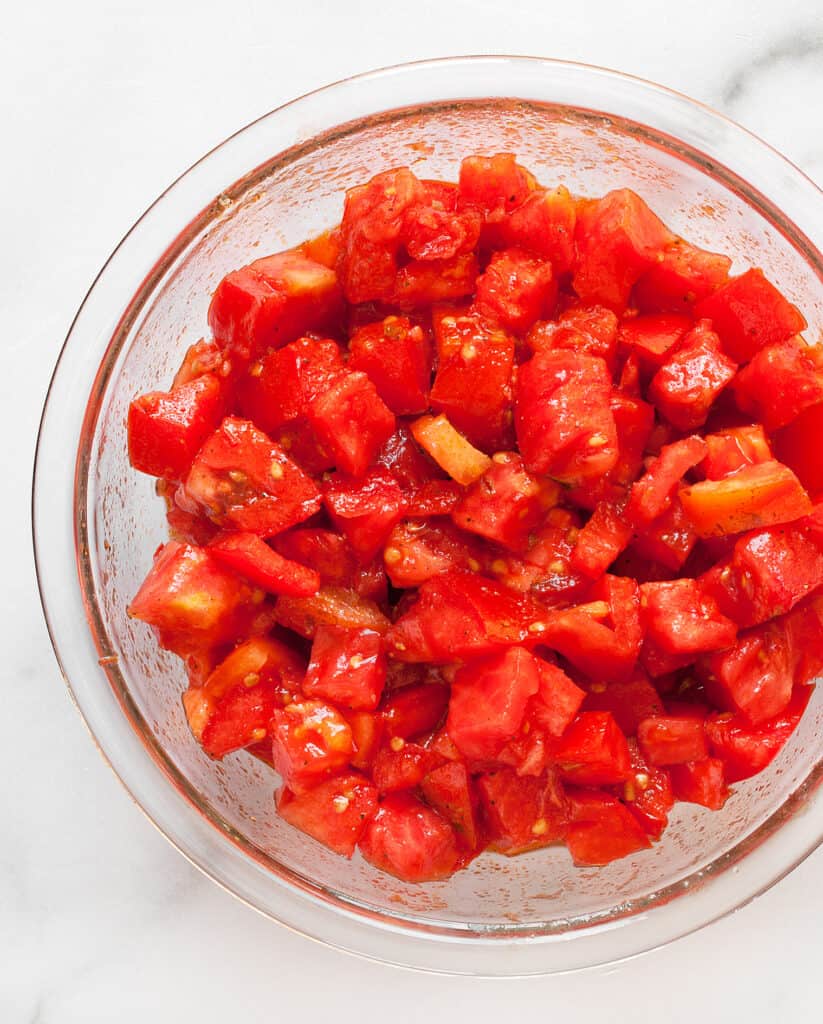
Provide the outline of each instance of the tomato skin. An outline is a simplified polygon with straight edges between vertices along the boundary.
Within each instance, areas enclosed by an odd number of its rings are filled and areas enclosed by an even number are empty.
[[[775,461],[771,461],[743,467],[728,477],[718,481],[704,481],[683,487],[679,491],[680,500],[698,536],[704,538],[739,533],[748,530],[791,522],[808,514],[812,507],[810,499],[797,478],[789,468]]]
[[[345,718],[333,707],[319,700],[295,700],[274,711],[272,718],[273,762],[285,785],[295,793],[300,793],[348,764],[354,751],[351,728]]]
[[[704,658],[698,667],[707,692],[718,707],[741,712],[754,726],[783,712],[791,699],[794,679],[790,638],[782,623],[769,623],[743,633],[733,648]]]
[[[490,837],[490,848],[510,856],[549,845],[565,838],[568,818],[567,806],[562,784],[552,770],[539,777],[520,777],[512,769],[503,767],[479,776],[476,781],[484,823]]]
[[[712,294],[694,305],[695,318],[711,320],[728,356],[737,363],[746,363],[761,349],[772,344],[782,342],[805,329],[807,324],[800,312],[784,298],[759,269],[751,269],[740,276],[731,279]]]
[[[379,396],[373,382],[362,372],[349,372],[333,382],[327,390],[315,397],[309,405],[308,419],[317,436],[332,455],[337,468],[355,477],[363,476],[382,446],[395,431],[395,417]]]
[[[129,405],[128,420],[128,449],[130,463],[135,469],[154,476],[178,481],[185,476],[203,442],[219,425],[225,410],[223,384],[215,375],[208,373],[175,387],[169,392],[153,392],[139,396]]]
[[[407,503],[396,480],[385,470],[373,469],[358,481],[352,481],[339,475],[332,476],[325,483],[323,489],[324,502],[333,522],[348,541],[352,549],[362,563],[366,563],[380,551],[392,529],[407,509]]]
[[[377,813],[369,822],[359,844],[359,849],[366,860],[379,869],[407,882],[434,881],[448,877],[458,865],[459,853],[454,832],[446,820],[432,808],[410,794],[401,792],[387,795],[380,803]]]
[[[732,261],[729,257],[700,249],[679,238],[665,250],[661,261],[653,266],[642,275],[634,288],[634,299],[639,309],[645,313],[691,313],[695,303],[705,298],[727,282]]]
[[[528,547],[529,535],[545,518],[547,511],[557,503],[560,491],[556,485],[538,479],[527,472],[519,455],[513,452],[501,452],[495,454],[489,467],[477,481],[469,487],[450,515],[457,526],[515,551],[523,551]]]
[[[823,401],[823,349],[809,345],[800,337],[794,337],[762,348],[740,372],[735,381],[733,390],[738,406],[763,424],[766,431],[774,431],[791,423],[805,410]]]
[[[611,381],[605,362],[578,352],[549,350],[538,353],[520,367],[516,387],[515,422],[518,444],[526,468],[538,475],[546,474],[563,483],[576,484],[603,475],[613,468],[618,457],[616,424],[610,407]]]
[[[623,320],[618,331],[617,341],[620,348],[630,354],[634,354],[645,371],[658,370],[676,350],[693,326],[693,322],[690,317],[672,314],[662,315],[658,314],[633,317]]]
[[[520,249],[513,248],[495,252],[485,270],[477,279],[475,299],[475,306],[481,314],[504,329],[522,335],[539,319],[552,313],[557,300],[557,283],[553,273],[551,263],[541,260]]]
[[[678,345],[675,351],[658,369],[650,384],[649,397],[663,416],[679,430],[689,431],[703,425],[708,417],[711,407],[721,392],[734,378],[737,367],[721,350],[719,338],[708,326],[708,322],[700,320]]]
[[[209,545],[209,550],[220,563],[240,574],[257,586],[271,593],[295,596],[313,596],[320,588],[320,575],[315,571],[281,556],[255,534],[241,531],[218,535]]]
[[[585,786],[611,785],[628,779],[631,774],[630,754],[625,737],[610,712],[584,711],[579,713],[558,741],[551,746],[551,757],[565,782]]]
[[[705,457],[706,445],[701,437],[694,435],[662,447],[659,455],[650,461],[645,474],[632,485],[626,516],[635,526],[646,526],[663,514],[670,506],[683,475]]]
[[[377,790],[364,777],[355,773],[345,773],[323,781],[308,791],[297,794],[285,787],[277,794],[277,811],[286,821],[340,855],[350,858],[378,807]]]
[[[386,661],[380,634],[370,629],[348,629],[322,624],[315,631],[310,660],[302,688],[307,697],[331,701],[338,705],[357,710],[374,710],[378,706],[386,678]]]
[[[262,593],[222,567],[206,549],[170,541],[158,550],[152,568],[129,606],[128,614],[149,624],[155,629],[160,645],[181,655],[207,650],[232,641],[244,633],[252,631],[255,619],[261,615]]]
[[[342,295],[335,272],[297,252],[282,252],[256,261],[224,277],[215,292],[208,311],[208,321],[215,339],[221,346],[229,359],[244,366],[267,347],[279,347],[310,331],[328,329],[340,319],[342,312]]]
[[[632,287],[644,272],[655,264],[675,238],[638,195],[627,189],[612,191],[600,199],[588,201],[578,207],[575,237],[577,248],[577,258],[573,281],[574,290],[583,301],[600,303],[619,313],[625,309]]]
[[[732,783],[746,779],[765,769],[777,755],[797,726],[810,698],[813,687],[797,686],[794,691],[789,705],[775,718],[754,726],[749,723],[740,715],[723,714],[710,716],[706,724],[706,730],[712,754],[724,762],[726,781]]]
[[[687,716],[665,715],[645,719],[638,724],[637,737],[640,748],[645,758],[654,766],[670,766],[692,761],[699,761],[708,756],[708,751],[702,718]]]
[[[203,445],[184,482],[184,494],[194,507],[202,509],[217,525],[269,537],[310,517],[320,508],[320,494],[314,483],[286,453],[250,422],[228,417]]]
[[[448,735],[466,759],[481,761],[493,759],[506,741],[516,733],[522,723],[529,697],[537,692],[540,684],[537,665],[533,656],[522,647],[512,647],[502,652],[478,661],[471,662],[458,670],[452,684],[447,724]]]
[[[590,866],[603,865],[647,848],[651,845],[646,833],[629,809],[613,796],[597,791],[578,790],[568,792],[571,822],[568,827],[565,841],[576,866]]]

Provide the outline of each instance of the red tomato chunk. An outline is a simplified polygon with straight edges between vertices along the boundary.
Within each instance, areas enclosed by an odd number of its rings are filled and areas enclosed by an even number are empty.
[[[229,272],[213,290],[207,335],[187,350],[169,389],[133,396],[125,437],[132,467],[155,478],[171,532],[127,610],[136,631],[150,626],[159,645],[180,657],[189,683],[181,698],[193,739],[214,760],[253,756],[270,772],[280,818],[326,848],[411,884],[442,881],[487,852],[565,858],[590,869],[627,856],[638,873],[678,801],[716,812],[790,743],[823,666],[823,351],[803,337],[805,317],[757,267],[730,278],[731,259],[675,236],[638,194],[622,188],[600,197],[575,197],[561,181],[542,185],[509,153],[466,156],[456,182],[421,180],[407,166],[386,170],[346,193],[339,224],[292,250],[265,256]]]

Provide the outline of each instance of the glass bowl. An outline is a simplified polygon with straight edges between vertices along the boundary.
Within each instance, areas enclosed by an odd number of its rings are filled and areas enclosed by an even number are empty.
[[[34,482],[34,534],[42,599],[55,649],[68,686],[100,749],[139,806],[176,847],[215,881],[264,914],[300,932],[345,950],[392,963],[443,972],[514,976],[570,970],[629,957],[689,932],[740,906],[774,883],[813,850],[823,839],[823,800],[820,795],[823,696],[818,692],[795,735],[766,773],[740,786],[719,814],[680,804],[662,841],[654,848],[601,869],[574,869],[564,849],[547,849],[511,859],[488,853],[449,881],[412,887],[377,873],[361,860],[338,858],[276,818],[272,797],[276,779],[269,770],[244,752],[215,764],[204,755],[187,729],[180,699],[185,677],[177,660],[159,649],[145,626],[124,612],[165,535],[163,508],[150,479],[132,471],[127,463],[124,426],[128,402],[137,393],[167,386],[186,348],[204,334],[209,295],[223,274],[259,255],[293,245],[338,221],[344,190],[383,169],[409,163],[421,177],[455,178],[462,155],[510,150],[545,183],[564,182],[573,192],[596,195],[625,185],[639,192],[672,228],[695,243],[734,255],[736,271],[756,263],[805,311],[814,340],[823,327],[823,219],[820,190],[782,157],[744,130],[700,105],[657,86],[597,68],[529,58],[479,57],[404,65],[339,82],[281,107],[229,138],[178,179],[137,222],[107,262],[77,314],[57,365],[43,416]]]

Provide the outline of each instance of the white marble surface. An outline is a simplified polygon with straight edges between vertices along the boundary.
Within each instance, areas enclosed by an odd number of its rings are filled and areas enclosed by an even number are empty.
[[[664,5],[657,0],[554,0],[359,0],[179,2],[78,0],[8,5],[0,35],[0,287],[2,429],[4,584],[0,590],[0,626],[4,651],[0,801],[0,1018],[1,1024],[251,1020],[362,1021],[443,1019],[498,1020],[504,1014],[543,1013],[581,1021],[819,1021],[823,987],[820,968],[823,856],[820,852],[759,901],[711,928],[633,963],[584,975],[501,983],[419,976],[353,960],[270,925],[204,879],[151,828],[101,761],[63,687],[41,620],[29,547],[29,478],[37,421],[53,362],[76,307],[107,254],[140,212],[188,164],[234,129],[290,97],[358,70],[418,57],[477,52],[533,53],[600,63],[657,80],[719,107],[779,147],[818,181],[823,180],[823,11],[818,0],[716,0]]]

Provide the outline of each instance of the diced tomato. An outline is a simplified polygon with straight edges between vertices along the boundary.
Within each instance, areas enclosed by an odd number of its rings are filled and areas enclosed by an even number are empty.
[[[749,364],[740,371],[734,384],[734,396],[739,407],[761,422],[767,431],[774,431],[791,423],[805,410],[823,402],[823,348],[808,345],[801,337],[794,337],[766,346],[755,354]]]
[[[362,303],[373,299],[386,300],[393,296],[406,215],[424,196],[422,185],[409,169],[402,168],[379,173],[366,184],[347,190],[341,227],[342,257],[340,267],[341,281],[348,303]]]
[[[488,555],[483,547],[457,529],[450,521],[437,519],[424,522],[404,522],[396,525],[387,539],[383,555],[387,572],[393,586],[404,588],[417,587],[427,580],[451,569],[481,570],[481,559],[488,562]]]
[[[253,630],[255,619],[260,616],[263,593],[220,565],[209,550],[171,541],[158,550],[153,566],[130,605],[127,614],[151,625],[156,631],[160,645],[182,656],[226,644]]]
[[[225,389],[227,385],[226,377],[231,368],[227,367],[225,373],[223,367],[224,357],[218,344],[212,339],[203,338],[188,348],[184,356],[183,361],[174,378],[172,388],[189,383],[206,374],[213,374],[219,377]]]
[[[340,855],[350,858],[378,807],[377,790],[364,777],[355,773],[345,773],[321,782],[310,790],[297,794],[284,787],[277,796],[277,811],[284,820]]]
[[[717,481],[707,480],[681,488],[679,494],[683,506],[699,537],[722,536],[793,521],[807,515],[811,509],[811,501],[797,478],[789,468],[776,461],[770,461],[744,467],[728,477]]]
[[[349,629],[321,624],[314,634],[311,657],[302,689],[307,697],[318,698],[358,710],[374,710],[378,705],[386,679],[386,661],[380,633],[367,629]]]
[[[634,300],[641,311],[651,313],[690,313],[695,303],[704,299],[727,281],[732,262],[729,257],[700,249],[679,238],[665,250],[661,260],[644,273],[638,281],[634,290]]]
[[[422,181],[422,197],[411,205],[405,212],[402,236],[406,251],[414,260],[437,260],[450,259],[458,255],[471,252],[477,245],[483,218],[479,211],[469,208],[458,211],[459,187],[451,183],[440,181]]]
[[[421,327],[412,325],[408,318],[391,316],[381,322],[362,327],[353,334],[349,342],[349,369],[366,373],[372,381],[380,397],[392,412],[401,415],[423,412],[427,409],[432,360],[430,344]]]
[[[370,771],[372,765],[382,742],[384,731],[383,717],[377,712],[362,711],[342,709],[341,712],[351,728],[353,744],[353,751],[350,762],[353,767],[363,771]]]
[[[222,382],[212,374],[205,374],[189,382],[175,386],[170,392],[153,392],[139,396],[129,405],[128,420],[128,449],[130,462],[135,469],[157,477],[179,480],[185,475],[206,438],[219,426],[225,410]]]
[[[395,736],[390,744],[379,751],[372,766],[372,778],[381,795],[388,792],[417,788],[428,773],[442,763],[441,757],[434,751]]]
[[[391,655],[401,661],[443,664],[494,653],[501,647],[523,643],[527,638],[536,639],[539,632],[533,625],[546,617],[538,603],[504,586],[471,573],[452,571],[426,581],[419,589],[415,603],[396,620],[389,631],[387,641]]]
[[[615,420],[618,442],[618,461],[608,477],[622,489],[632,483],[638,475],[643,462],[643,454],[646,449],[654,423],[654,410],[650,405],[639,399],[613,391],[610,400],[610,407]]]
[[[452,684],[447,725],[449,735],[457,747],[466,758],[480,761],[493,759],[505,742],[517,732],[523,720],[528,700],[539,688],[538,668],[533,656],[522,647],[512,647],[500,653],[478,661],[471,662],[458,670]]]
[[[571,562],[573,569],[593,578],[601,576],[615,560],[628,544],[632,535],[632,528],[626,521],[621,508],[609,502],[601,501],[588,521],[578,535]]]
[[[627,808],[650,838],[654,840],[659,839],[668,822],[668,814],[674,804],[671,776],[671,770],[652,766],[644,759],[636,741],[633,739],[629,741],[634,776],[624,783],[620,795],[625,802]]]
[[[529,700],[527,707],[526,720],[551,737],[560,737],[572,722],[584,701],[587,693],[579,687],[557,666],[541,658],[535,658],[539,680],[538,692]]]
[[[679,764],[671,766],[671,781],[674,794],[677,800],[698,804],[713,810],[720,810],[724,805],[729,795],[729,790],[725,780],[724,762],[717,758],[709,757],[699,761]]]
[[[643,719],[664,713],[664,706],[658,692],[641,669],[637,669],[628,681],[594,685],[585,696],[584,708],[588,711],[609,712],[625,735],[630,736],[635,735],[639,724]]]
[[[577,260],[573,280],[574,290],[581,299],[600,303],[620,313],[626,308],[632,287],[642,274],[661,259],[665,249],[676,239],[639,196],[627,189],[612,191],[600,199],[589,201],[578,207],[575,237],[577,248]]]
[[[310,402],[345,371],[339,347],[333,340],[305,337],[268,354],[252,365],[236,386],[238,403],[243,414],[262,430],[274,435],[278,429],[288,424],[309,429],[305,419]]]
[[[731,279],[712,294],[695,305],[694,316],[711,320],[728,356],[737,363],[745,363],[764,347],[781,342],[801,332],[807,326],[804,318],[765,277],[760,269],[751,269],[740,276]]]
[[[627,318],[621,323],[617,338],[619,347],[630,355],[634,354],[643,368],[647,370],[658,370],[676,349],[693,325],[692,320],[686,316],[671,314],[661,314]]]
[[[380,551],[392,529],[406,510],[406,501],[399,486],[393,477],[386,470],[374,469],[358,480],[352,480],[336,475],[329,478],[323,486],[324,501],[333,522],[345,537],[361,562],[366,563]]]
[[[346,586],[351,582],[355,573],[355,558],[345,538],[330,530],[314,528],[297,528],[278,534],[273,543],[277,551],[290,560],[301,563],[319,574],[321,585]]]
[[[389,622],[374,601],[361,596],[352,590],[333,586],[323,586],[313,597],[299,598],[280,596],[275,607],[275,619],[283,626],[307,638],[313,637],[319,625],[323,624],[355,629],[371,629],[381,634],[387,631]]]
[[[818,592],[794,609],[783,621],[792,651],[794,678],[796,685],[802,685],[808,683],[823,672],[823,593]]]
[[[454,428],[445,415],[426,416],[414,421],[411,428],[415,439],[428,453],[454,480],[465,486],[475,482],[491,465],[491,461],[487,455],[472,446],[468,440]]]
[[[452,518],[456,524],[464,529],[515,551],[525,551],[531,533],[544,519],[548,510],[558,502],[560,488],[550,482],[536,478],[526,471],[519,455],[513,452],[502,452],[495,454],[488,469],[467,491],[452,512]]]
[[[508,855],[514,855],[565,839],[568,817],[567,806],[562,785],[554,773],[550,771],[539,777],[520,777],[512,769],[504,767],[479,776],[476,781],[484,821],[491,839],[490,848]]]
[[[426,802],[442,815],[453,827],[459,847],[468,851],[475,851],[480,843],[480,830],[478,801],[472,780],[464,763],[457,761],[452,761],[430,770],[421,783],[421,789]]]
[[[575,252],[574,241],[576,215],[576,204],[568,190],[561,185],[553,190],[535,189],[499,223],[500,234],[505,244],[525,249],[550,262],[557,275],[572,270]]]
[[[701,675],[707,692],[715,705],[733,711],[740,711],[754,726],[777,715],[785,709],[791,698],[794,680],[792,650],[789,636],[782,623],[778,622],[757,627],[742,634],[733,648],[709,656],[701,661]]]
[[[295,251],[265,257],[227,275],[217,287],[208,310],[208,320],[214,336],[230,360],[236,360],[244,366],[268,347],[278,348],[307,332],[324,330],[334,326],[342,314],[342,295],[335,271]]]
[[[202,447],[184,482],[185,495],[195,508],[201,508],[219,526],[256,533],[266,538],[308,518],[320,508],[320,495],[314,483],[284,451],[248,421],[228,417]]]
[[[432,408],[445,414],[451,423],[476,446],[491,451],[506,447],[511,435],[511,379],[514,360],[515,343],[511,336],[473,311],[455,311],[435,317],[434,326],[438,357],[438,367],[430,397]]]
[[[708,480],[720,480],[745,467],[771,461],[773,457],[763,427],[758,424],[749,426],[730,428],[721,432],[707,435],[704,439],[707,445],[708,451],[701,467]]]
[[[385,732],[391,738],[398,737],[405,740],[430,732],[439,726],[445,715],[449,699],[449,693],[446,687],[435,683],[425,684],[405,686],[389,694],[382,704],[381,711]]]
[[[511,212],[524,202],[536,185],[533,176],[517,163],[513,154],[500,153],[490,157],[471,156],[462,160],[459,177],[460,206],[474,206],[482,210],[489,219],[500,221],[505,213]]]
[[[634,552],[643,559],[675,572],[684,566],[697,541],[697,535],[678,497],[675,497],[665,512],[647,526],[635,539],[633,545]]]
[[[546,620],[545,629],[538,634],[540,642],[559,652],[584,673],[608,682],[626,679],[631,675],[638,657],[642,635],[639,622],[639,598],[634,580],[626,579],[626,604],[620,611],[620,621],[609,624],[606,620],[613,619],[613,610],[607,601],[599,599],[564,610],[551,612]]]
[[[458,866],[459,852],[454,831],[446,820],[432,808],[408,793],[393,793],[384,798],[359,843],[359,848],[365,859],[379,869],[408,882],[424,882],[447,878]]]
[[[315,397],[309,406],[308,418],[319,439],[332,454],[339,469],[356,477],[363,476],[382,446],[395,431],[395,418],[378,394],[373,383],[363,372],[351,372],[340,377],[323,392]]]
[[[381,448],[375,460],[376,465],[386,468],[396,480],[407,497],[419,491],[422,486],[437,480],[442,480],[444,475],[438,465],[420,449],[406,423],[400,422],[396,430]]]
[[[316,594],[320,586],[320,575],[312,569],[283,557],[255,534],[246,532],[232,532],[218,535],[209,545],[209,550],[220,563],[244,576],[255,585],[271,593],[293,596],[310,596]]]
[[[631,812],[617,799],[604,793],[581,790],[569,794],[571,822],[568,827],[565,841],[574,862],[578,866],[603,865],[649,847],[650,841],[644,829]]]
[[[581,352],[604,360],[611,371],[614,367],[617,342],[617,317],[611,310],[599,305],[571,307],[558,314],[557,319],[537,322],[528,333],[527,344],[534,353],[548,349],[563,349]]]
[[[564,781],[578,785],[591,786],[609,785],[622,782],[631,776],[630,754],[625,737],[610,712],[582,711],[551,748],[551,759],[557,766]]]
[[[795,688],[790,704],[775,718],[753,726],[740,715],[723,714],[711,716],[706,723],[706,730],[713,755],[724,761],[726,781],[732,783],[751,777],[766,768],[777,755],[797,726],[807,705],[813,688],[801,686]]]
[[[723,611],[743,626],[752,626],[789,611],[797,603],[823,584],[823,509],[819,506],[812,514],[787,525],[752,532],[739,538],[734,547],[732,556],[704,575],[703,584],[715,598]]]
[[[515,422],[518,444],[526,467],[535,474],[547,474],[564,483],[575,484],[603,475],[613,468],[618,458],[616,425],[610,406],[611,382],[606,364],[600,359],[577,352],[548,350],[537,354],[519,368],[516,391]]]
[[[198,546],[206,546],[219,532],[219,528],[200,511],[188,511],[178,506],[176,497],[181,486],[172,481],[157,480],[156,491],[166,504],[166,518],[169,528],[170,539]]]
[[[709,327],[707,321],[700,321],[683,339],[654,375],[649,388],[649,397],[663,416],[678,429],[685,431],[693,430],[705,423],[712,405],[720,393],[734,378],[737,367],[721,350],[719,338]]]
[[[288,788],[298,794],[349,763],[354,749],[351,729],[345,718],[332,706],[317,700],[297,700],[273,712],[273,760],[275,768]]]
[[[221,758],[226,754],[267,738],[273,712],[287,692],[297,688],[303,669],[302,661],[288,648],[273,639],[260,637],[247,641],[236,648],[211,672],[203,685],[190,687],[183,695],[183,702],[191,731],[211,757]]]
[[[698,761],[708,756],[708,751],[702,718],[687,716],[664,715],[648,718],[639,723],[637,730],[637,737],[640,748],[644,756],[652,765],[659,766],[675,765],[691,761]]]
[[[320,233],[320,234],[302,243],[298,248],[307,257],[327,267],[336,268],[340,262],[342,241],[339,226]]]
[[[401,311],[408,312],[439,302],[453,301],[471,295],[475,290],[478,271],[477,259],[474,254],[463,254],[448,260],[413,260],[407,263],[398,271],[391,300]]]
[[[557,283],[553,273],[551,263],[537,258],[521,249],[514,248],[495,252],[485,270],[477,279],[475,301],[476,307],[481,314],[507,330],[522,335],[539,319],[552,314],[557,297]]]
[[[679,483],[686,472],[700,462],[706,455],[706,445],[701,437],[694,435],[662,447],[659,455],[650,461],[645,474],[632,486],[630,498],[626,511],[627,519],[637,526],[646,526],[664,513],[672,502]]]
[[[679,655],[726,649],[734,644],[737,632],[735,623],[721,613],[715,601],[697,580],[683,578],[671,581],[645,583],[640,587],[642,614],[647,639],[666,652]]]
[[[792,422],[778,431],[773,438],[776,457],[796,474],[804,488],[816,499],[823,497],[823,459],[821,459],[818,438],[823,436],[823,403],[806,409]]]

